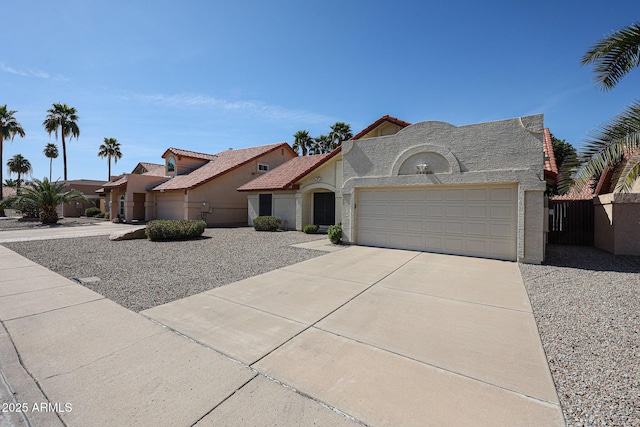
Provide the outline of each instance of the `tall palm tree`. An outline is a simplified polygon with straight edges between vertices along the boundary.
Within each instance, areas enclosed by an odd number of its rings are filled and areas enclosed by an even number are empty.
[[[108,162],[108,177],[107,181],[111,181],[111,161],[112,157],[117,164],[117,160],[122,158],[122,154],[120,150],[120,143],[114,138],[108,138],[104,137],[104,143],[100,145],[99,149],[98,156],[102,158],[107,158]]]
[[[58,149],[56,145],[52,143],[48,143],[45,147],[43,151],[43,153],[46,157],[50,159],[50,170],[49,181],[51,181],[52,177],[52,160],[58,157],[59,153]]]
[[[573,184],[580,188],[585,185],[593,176],[599,176],[608,167],[614,166],[623,159],[627,161],[615,191],[630,191],[635,181],[640,175],[640,156],[634,154],[640,146],[640,100],[635,102],[624,110],[618,115],[591,133],[587,143],[585,153],[582,157],[574,176]],[[595,43],[585,54],[581,61],[581,65],[594,64],[595,82],[605,91],[613,89],[622,78],[633,69],[640,65],[640,23],[633,24],[616,31]],[[562,187],[567,188],[566,181]]]
[[[293,149],[297,152],[300,151],[302,156],[306,156],[309,148],[310,148],[314,140],[310,136],[308,131],[304,130],[300,130],[293,135],[294,137]]]
[[[332,150],[341,145],[343,141],[347,140],[353,137],[353,134],[351,130],[350,125],[343,122],[337,122],[331,127],[331,131],[329,134],[329,138],[331,139],[330,150]]]
[[[67,181],[67,167],[66,144],[66,137],[69,136],[71,140],[74,136],[77,140],[80,134],[80,130],[77,123],[79,119],[76,109],[65,104],[59,103],[54,103],[51,108],[47,111],[48,114],[43,123],[44,128],[49,134],[54,133],[57,140],[59,132],[61,137],[63,154],[64,176],[64,180]]]
[[[29,161],[20,154],[15,154],[12,158],[8,160],[7,164],[8,174],[17,173],[17,181],[16,190],[19,194],[22,180],[21,177],[22,174],[30,174],[32,171],[32,167]]]
[[[0,166],[3,162],[3,142],[6,140],[13,140],[16,135],[24,138],[25,133],[20,123],[15,119],[14,114],[18,111],[12,110],[7,110],[7,105],[2,105],[0,108]],[[3,185],[2,167],[0,167],[0,200],[1,202],[3,193],[2,189]],[[4,210],[0,207],[0,216],[4,216]]]

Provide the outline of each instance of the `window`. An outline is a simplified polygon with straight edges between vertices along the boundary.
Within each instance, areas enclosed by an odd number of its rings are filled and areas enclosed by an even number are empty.
[[[175,172],[175,160],[173,157],[169,157],[167,160],[167,172]]]
[[[272,194],[260,194],[259,197],[259,216],[271,216],[272,214]]]
[[[258,163],[258,171],[261,172],[268,172],[269,170],[269,165],[265,164]]]
[[[124,218],[125,216],[125,196],[123,195],[122,194],[119,198],[119,214],[121,218]]]

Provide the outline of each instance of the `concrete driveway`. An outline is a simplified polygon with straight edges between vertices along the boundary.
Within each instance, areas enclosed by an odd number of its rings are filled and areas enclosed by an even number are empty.
[[[0,317],[5,328],[0,332],[1,370],[19,400],[32,404],[46,401],[72,405],[71,411],[29,411],[25,414],[37,425],[63,420],[68,425],[154,425],[189,426],[238,425],[350,425],[393,426],[458,425],[493,426],[501,425],[562,426],[564,421],[520,273],[516,263],[388,249],[352,247],[144,311],[138,315],[0,246]]]

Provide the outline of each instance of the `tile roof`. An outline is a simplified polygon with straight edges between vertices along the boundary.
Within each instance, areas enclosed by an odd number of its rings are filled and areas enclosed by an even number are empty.
[[[577,190],[575,187],[570,189],[566,194],[562,195],[555,195],[550,198],[551,200],[558,201],[584,200],[589,200],[594,198],[594,191],[593,187],[594,183],[594,179],[589,182],[584,184],[580,190]]]
[[[410,123],[388,115],[385,115],[380,118],[368,126],[360,132],[351,138],[352,140],[356,140],[361,138],[368,133],[386,121],[397,125],[403,128],[412,125]]]
[[[167,190],[191,189],[239,167],[268,153],[276,150],[280,148],[285,148],[293,152],[290,146],[286,142],[280,143],[248,148],[223,151],[215,155],[207,155],[211,160],[198,168],[187,174],[176,176],[152,188],[154,191]],[[194,153],[184,150],[170,151],[179,155],[187,155],[177,153]],[[165,154],[169,151],[174,149],[168,149]]]
[[[168,153],[173,153],[174,155],[199,159],[208,160],[214,160],[217,155],[202,153],[170,147],[165,151],[161,157],[165,158]]]
[[[144,162],[140,162],[139,165],[146,169],[146,172],[142,173],[145,175],[164,176],[165,174],[165,165],[163,164],[159,164]]]
[[[123,185],[126,184],[127,180],[127,175],[121,175],[117,180],[113,181],[111,181],[103,185],[103,187],[115,188]]]
[[[543,147],[545,159],[544,162],[544,169],[545,175],[549,176],[553,178],[557,178],[559,172],[557,166],[555,157],[553,149],[552,138],[549,128],[544,128],[543,141]]]
[[[293,158],[285,163],[263,175],[238,188],[238,191],[284,190],[290,187],[296,182],[311,172],[341,151],[341,146],[329,153],[297,157]]]

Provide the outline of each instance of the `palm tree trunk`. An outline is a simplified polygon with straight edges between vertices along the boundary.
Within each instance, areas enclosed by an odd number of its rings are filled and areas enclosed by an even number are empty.
[[[64,180],[67,181],[67,164],[66,147],[64,129],[64,123],[62,123],[61,126],[61,137],[63,152],[64,173]]]
[[[52,177],[52,162],[53,158],[50,158],[50,175],[49,180],[51,183]]]
[[[110,181],[111,173],[111,155],[108,155],[108,177],[107,181]]]

